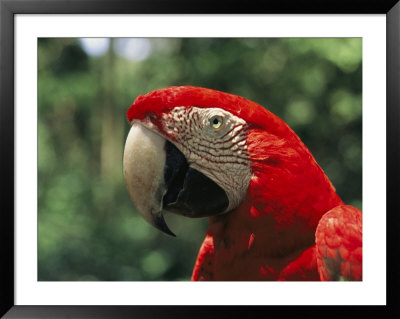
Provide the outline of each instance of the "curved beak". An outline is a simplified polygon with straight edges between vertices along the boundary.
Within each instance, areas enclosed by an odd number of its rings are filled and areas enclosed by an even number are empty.
[[[177,147],[160,135],[149,129],[139,122],[134,122],[128,135],[125,146],[123,163],[125,181],[129,195],[136,208],[146,221],[160,230],[169,235],[175,236],[165,222],[163,215],[163,209],[175,213],[190,217],[203,217],[215,215],[225,212],[229,205],[229,201],[225,191],[212,180],[190,166],[185,157]]]
[[[138,211],[144,218],[149,223],[165,233],[174,236],[173,232],[169,229],[165,221],[162,213],[163,203],[163,198],[166,192],[164,184],[164,168],[166,157],[165,144],[166,140],[157,134],[138,123],[134,123],[131,128],[126,141],[123,162],[125,183],[130,197]]]

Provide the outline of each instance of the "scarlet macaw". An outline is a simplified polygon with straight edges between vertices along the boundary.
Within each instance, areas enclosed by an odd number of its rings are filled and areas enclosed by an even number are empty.
[[[173,235],[163,219],[163,210],[191,217],[209,217],[210,225],[199,251],[192,275],[193,280],[362,280],[362,222],[361,211],[351,206],[345,205],[336,193],[335,189],[308,149],[286,123],[263,107],[242,97],[210,89],[188,86],[181,86],[157,90],[138,97],[127,111],[127,117],[132,126],[127,138],[124,154],[124,176],[130,197],[140,214],[151,224],[168,234]]]

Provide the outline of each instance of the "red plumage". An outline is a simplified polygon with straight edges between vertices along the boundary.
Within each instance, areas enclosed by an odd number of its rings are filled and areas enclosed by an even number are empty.
[[[360,225],[362,223],[360,211],[351,206],[343,205],[334,208],[328,212],[321,218],[316,231],[316,244],[318,248],[316,252],[317,262],[320,275],[322,280],[362,280],[362,234]]]
[[[281,130],[285,131],[288,127],[285,123],[280,120],[273,114],[258,104],[242,97],[210,89],[190,86],[181,86],[179,87],[170,87],[154,91],[142,96],[138,96],[133,105],[127,110],[127,117],[130,122],[133,119],[143,119],[146,115],[151,114],[157,115],[168,112],[176,106],[194,106],[202,108],[219,107],[243,119],[252,126],[264,129],[268,126],[268,130],[272,133],[280,135]]]
[[[342,279],[361,280],[362,265],[361,212],[354,207],[344,206],[331,183],[306,147],[286,123],[260,105],[238,96],[204,88],[185,86],[162,89],[138,97],[127,113],[128,120],[144,118],[148,116],[155,118],[177,106],[208,108],[215,107],[221,108],[246,121],[248,126],[247,141],[247,150],[251,160],[251,170],[252,176],[245,199],[240,206],[230,212],[210,218],[210,226],[198,256],[192,276],[192,280],[335,280]]]

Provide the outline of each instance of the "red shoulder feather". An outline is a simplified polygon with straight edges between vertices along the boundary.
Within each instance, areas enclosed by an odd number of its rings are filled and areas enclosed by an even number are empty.
[[[322,280],[352,280],[358,281],[362,280],[362,213],[354,207],[346,205],[342,205],[334,208],[325,214],[321,219],[318,225],[316,233],[317,259],[318,269]]]

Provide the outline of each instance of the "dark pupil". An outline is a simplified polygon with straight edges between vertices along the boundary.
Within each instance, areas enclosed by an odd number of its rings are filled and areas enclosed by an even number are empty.
[[[219,120],[220,119],[216,118],[213,120],[213,124],[217,125],[219,122]]]

